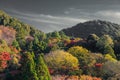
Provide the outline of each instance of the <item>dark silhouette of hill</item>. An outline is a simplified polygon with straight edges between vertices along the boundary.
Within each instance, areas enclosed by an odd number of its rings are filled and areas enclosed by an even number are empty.
[[[113,38],[118,37],[120,36],[120,25],[106,21],[96,20],[92,20],[94,21],[83,22],[85,23],[80,23],[70,28],[64,29],[62,30],[65,34],[69,36],[80,37],[85,38],[90,34],[95,34],[99,36],[106,34],[107,34],[113,37]]]

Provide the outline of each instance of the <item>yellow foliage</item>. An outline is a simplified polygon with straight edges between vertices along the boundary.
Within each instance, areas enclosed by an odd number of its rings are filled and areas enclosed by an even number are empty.
[[[13,57],[13,64],[18,64],[19,60],[15,57]]]
[[[56,69],[60,69],[64,67],[63,66],[68,69],[72,69],[78,67],[78,62],[77,58],[73,56],[67,52],[60,50],[55,50],[57,51],[53,51],[48,54],[45,56],[45,60],[48,66],[48,67]]]
[[[73,46],[75,47],[71,47],[68,51],[70,53],[74,56],[78,58],[77,59],[79,60],[80,67],[84,68],[86,65],[88,67],[89,65],[89,67],[93,65],[96,61],[91,55],[87,49],[80,46]]]
[[[65,47],[68,43],[69,45],[71,41],[70,39],[65,39],[64,42]]]
[[[105,57],[106,60],[113,62],[117,62],[117,60],[113,58],[110,54],[106,54]]]
[[[75,47],[71,47],[68,51],[70,53],[75,56],[78,56],[80,54],[88,54],[89,51],[87,49],[80,46],[73,46]]]

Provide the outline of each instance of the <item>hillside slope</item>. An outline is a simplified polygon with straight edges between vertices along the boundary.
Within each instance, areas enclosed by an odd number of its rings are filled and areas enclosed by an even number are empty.
[[[9,32],[7,28],[3,28],[6,27],[10,28],[14,30],[15,30],[16,33],[14,39],[16,39],[19,43],[23,43],[22,40],[23,42],[26,38],[27,37],[29,36],[34,38],[35,37],[36,37],[41,40],[42,39],[46,36],[45,35],[41,30],[39,30],[32,26],[22,22],[23,21],[20,21],[17,19],[10,16],[4,12],[5,11],[0,10],[0,31],[8,32],[8,35],[6,36],[13,35],[10,33],[9,35],[10,29]],[[0,37],[0,39],[3,39],[8,40],[6,38],[2,38],[4,37],[6,37],[2,35],[3,37]]]
[[[97,20],[92,20],[94,21],[83,22],[85,23],[80,23],[70,28],[64,29],[62,30],[65,34],[69,36],[80,37],[85,38],[90,34],[98,34],[96,35],[100,36],[104,34],[107,34],[113,37],[119,37],[120,35],[120,25],[113,23],[105,21]]]

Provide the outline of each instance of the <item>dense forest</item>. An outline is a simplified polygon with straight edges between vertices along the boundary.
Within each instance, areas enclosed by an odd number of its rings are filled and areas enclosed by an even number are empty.
[[[78,29],[69,29],[60,31],[56,31],[48,33],[45,33],[37,29],[33,26],[26,24],[22,22],[17,19],[10,16],[3,11],[0,11],[0,80],[119,80],[120,78],[120,61],[119,63],[120,57],[120,37],[119,32],[120,28],[118,24],[116,24],[112,23],[98,20],[98,21],[91,21],[83,23],[78,24],[80,29],[76,27],[74,27]],[[100,34],[97,33],[101,28],[101,30]],[[87,28],[88,32],[87,32],[83,29]],[[99,22],[99,27],[97,27],[98,23]]]

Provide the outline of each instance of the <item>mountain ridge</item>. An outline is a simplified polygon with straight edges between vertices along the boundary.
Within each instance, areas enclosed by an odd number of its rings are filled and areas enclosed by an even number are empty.
[[[120,25],[118,25],[118,24],[107,21],[97,20],[91,20],[93,21],[89,21],[82,23],[80,23],[76,25],[69,28],[64,29],[62,30],[65,34],[69,36],[80,37],[85,38],[90,34],[98,34],[96,35],[101,36],[105,34],[109,35],[114,38],[117,37],[119,37],[120,35],[120,31],[119,33],[120,29]]]

